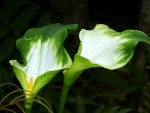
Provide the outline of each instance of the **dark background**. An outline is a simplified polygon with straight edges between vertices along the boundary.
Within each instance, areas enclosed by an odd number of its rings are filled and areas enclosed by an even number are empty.
[[[22,37],[25,32],[30,28],[37,27],[41,27],[50,24],[56,23],[69,24],[76,23],[78,24],[78,28],[77,32],[69,34],[67,39],[64,44],[69,53],[72,58],[77,51],[79,45],[78,32],[82,29],[93,29],[96,24],[106,24],[111,28],[117,31],[122,31],[128,29],[138,29],[144,31],[148,35],[150,34],[149,30],[150,26],[150,20],[145,22],[144,19],[148,15],[150,14],[148,11],[143,13],[142,11],[144,7],[142,7],[144,0],[4,0],[0,0],[0,89],[0,100],[8,94],[16,90],[15,86],[9,85],[1,86],[5,83],[10,83],[15,84],[20,87],[19,83],[15,76],[9,63],[9,60],[16,59],[22,63],[20,54],[15,45],[17,39]],[[127,113],[131,109],[132,109],[131,113],[150,113],[150,89],[149,78],[150,50],[149,46],[143,44],[139,44],[131,61],[124,67],[120,69],[112,71],[106,70],[108,69],[99,68],[87,70],[81,76],[72,87],[69,93],[65,109],[65,113]],[[59,73],[55,78],[40,91],[39,95],[48,101],[52,107],[54,112],[56,113],[56,109],[57,109],[61,91],[63,78],[62,73]],[[18,103],[23,106],[23,102],[21,101],[12,104],[14,105],[9,105],[9,102],[14,98],[20,95],[20,92],[12,94],[9,98],[6,98],[4,102],[0,103],[1,108],[8,104],[6,108],[10,108],[18,112],[20,112],[18,107],[16,107],[16,103]],[[32,113],[47,113],[46,109],[39,104],[35,103],[33,107]],[[147,4],[150,4],[148,1]]]

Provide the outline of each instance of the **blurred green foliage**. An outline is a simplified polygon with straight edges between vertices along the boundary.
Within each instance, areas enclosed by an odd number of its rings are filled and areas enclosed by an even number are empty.
[[[128,64],[128,65],[120,69],[113,71],[111,71],[101,68],[86,70],[82,75],[72,87],[69,93],[65,109],[65,113],[150,113],[149,105],[150,107],[150,91],[149,76],[150,54],[150,48],[149,46],[146,55],[146,65],[145,70],[141,70],[131,61],[135,59],[133,58]],[[67,5],[62,6],[63,2],[51,0],[42,1],[38,0],[6,0],[0,2],[0,53],[0,100],[8,94],[18,89],[11,85],[7,85],[3,87],[1,85],[5,83],[12,83],[18,85],[20,88],[20,85],[15,76],[9,63],[9,59],[18,59],[21,63],[21,57],[19,52],[16,47],[15,43],[18,38],[22,37],[25,31],[32,27],[37,27],[46,25],[51,23],[56,22],[56,17],[61,23],[61,17],[57,11],[60,8],[58,7],[65,8],[60,10],[62,16],[63,10],[67,9]],[[90,22],[88,26],[95,26],[95,23],[101,23],[108,24],[114,28],[120,30],[127,28],[129,26],[133,28],[137,28],[137,22],[133,23],[134,21],[130,14],[120,15],[119,18],[114,18],[114,17],[113,12],[111,15],[107,14],[107,11],[102,10],[99,12],[95,10],[92,6],[94,2],[88,1],[91,7],[89,7],[89,17]],[[42,89],[39,95],[49,102],[53,109],[54,113],[56,113],[60,97],[60,93],[62,88],[63,77],[61,72],[52,81]],[[69,35],[70,37],[65,41],[65,46],[71,55],[75,53],[78,47],[78,35],[77,33],[74,35]],[[35,103],[33,107],[32,113],[45,113],[48,111],[39,104]],[[8,98],[2,103],[0,103],[0,108],[8,104],[11,100],[20,95],[22,95],[22,91],[15,93]],[[7,107],[19,112],[21,108],[15,107],[16,103]],[[24,100],[17,103],[22,107],[23,107]],[[115,22],[113,23],[111,18],[113,17]],[[50,7],[52,2],[53,6],[54,7]],[[57,5],[57,10],[54,9]],[[83,2],[87,2],[86,0]],[[98,19],[94,18],[98,17]]]

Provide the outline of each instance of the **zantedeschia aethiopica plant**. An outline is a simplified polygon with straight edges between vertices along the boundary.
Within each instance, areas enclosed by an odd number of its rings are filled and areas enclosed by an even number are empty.
[[[66,25],[57,24],[53,24],[40,28],[34,28],[27,31],[23,37],[23,38],[17,40],[17,46],[21,53],[23,60],[24,64],[20,64],[15,60],[11,60],[10,62],[13,67],[15,74],[23,88],[25,92],[26,98],[32,98],[30,94],[37,94],[41,88],[49,82],[57,73],[63,69],[69,68],[71,66],[72,62],[68,54],[63,46],[64,41],[67,36],[67,30],[72,30],[76,29],[77,25],[76,24]],[[30,107],[31,108],[26,108],[28,109],[32,108]],[[29,103],[32,104],[32,102]]]
[[[92,68],[95,67],[101,67],[112,70],[125,66],[129,61],[133,55],[135,46],[136,46],[139,41],[144,42],[150,44],[150,38],[144,33],[140,31],[136,30],[126,30],[122,32],[117,32],[111,29],[107,26],[102,24],[98,24],[93,30],[86,30],[82,29],[79,34],[80,42],[80,46],[77,54],[75,55],[73,64],[72,64],[71,68],[65,70],[64,73],[64,88],[62,94],[62,98],[67,98],[63,95],[67,94],[66,92],[68,91],[70,87],[82,72],[86,69]],[[62,99],[60,103],[59,113],[62,113],[63,109],[63,104],[65,99]]]
[[[76,24],[66,25],[57,24],[53,24],[40,28],[36,28],[28,30],[23,37],[17,41],[17,46],[20,51],[22,55],[23,60],[23,64],[19,64],[16,60],[9,61],[13,67],[15,74],[23,88],[26,96],[27,101],[31,102],[26,106],[29,113],[32,106],[33,100],[28,100],[33,97],[29,96],[32,94],[37,94],[41,88],[45,85],[59,72],[64,69],[64,83],[62,93],[58,110],[58,113],[63,113],[64,104],[70,87],[84,70],[87,69],[97,67],[101,67],[112,70],[120,68],[126,65],[129,61],[133,55],[135,47],[139,41],[144,42],[150,44],[150,38],[144,33],[140,31],[136,30],[128,30],[121,32],[117,32],[111,29],[107,26],[102,24],[98,24],[93,30],[86,30],[82,29],[79,34],[80,42],[79,50],[75,56],[73,64],[68,54],[63,46],[63,43],[67,35],[67,30],[75,30],[77,26]]]

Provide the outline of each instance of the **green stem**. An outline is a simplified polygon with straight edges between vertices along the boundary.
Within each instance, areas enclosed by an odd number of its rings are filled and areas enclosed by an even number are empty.
[[[31,105],[27,104],[26,103],[25,108],[26,113],[31,113],[31,107],[32,109]]]
[[[25,108],[26,113],[31,113],[32,105],[33,107],[34,97],[32,96],[30,97],[29,97],[26,99]],[[29,94],[29,96],[30,96],[30,95]]]
[[[68,92],[70,88],[69,86],[63,85],[62,94],[61,92],[61,97],[59,105],[58,113],[63,113],[64,108],[66,99],[68,94]]]
[[[26,113],[30,113],[31,111],[32,105],[28,103],[28,104],[25,105],[25,109]]]
[[[72,85],[83,71],[84,70],[82,70],[78,68],[75,67],[78,65],[72,64],[71,68],[70,68],[67,70],[65,70],[64,75],[64,80],[63,87],[60,100],[59,104],[58,113],[63,113],[66,99],[70,88]]]

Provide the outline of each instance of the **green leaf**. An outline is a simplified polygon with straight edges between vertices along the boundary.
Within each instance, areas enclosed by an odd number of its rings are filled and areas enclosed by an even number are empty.
[[[124,109],[122,109],[116,112],[117,113],[127,113],[132,111],[132,109],[128,108]]]
[[[93,112],[96,113],[101,113],[104,108],[104,105],[100,105],[102,106],[98,106],[98,108]]]
[[[120,107],[118,106],[114,106],[116,107],[113,107],[103,112],[108,113],[116,113],[117,111]]]

